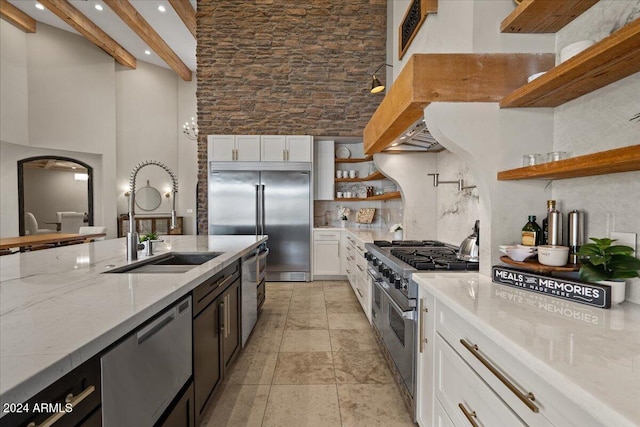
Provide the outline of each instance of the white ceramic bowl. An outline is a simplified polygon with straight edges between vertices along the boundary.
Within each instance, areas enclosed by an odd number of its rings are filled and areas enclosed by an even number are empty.
[[[518,244],[513,244],[509,245],[498,245],[499,250],[506,255],[508,250],[526,250],[530,252],[535,252],[538,248],[534,246],[529,246]]]
[[[523,261],[527,258],[531,257],[536,253],[534,252],[524,250],[512,249],[507,251],[507,255],[512,259],[515,261]]]
[[[569,247],[565,246],[542,245],[538,247],[538,260],[541,264],[551,266],[563,266],[567,264],[568,257],[569,251]]]
[[[561,63],[567,60],[581,52],[595,43],[593,40],[582,40],[568,45],[562,49],[561,49],[559,57]]]

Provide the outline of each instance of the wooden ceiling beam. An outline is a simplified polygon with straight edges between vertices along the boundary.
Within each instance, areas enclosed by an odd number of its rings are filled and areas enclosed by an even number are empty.
[[[0,16],[8,22],[27,33],[36,33],[36,21],[31,17],[16,7],[11,4],[6,0],[0,0]]]
[[[104,0],[105,3],[168,65],[185,81],[192,81],[192,72],[169,46],[133,6],[126,0]]]
[[[189,0],[169,0],[169,2],[177,14],[191,33],[195,40],[196,36],[196,13],[191,4]]]
[[[39,0],[40,3],[64,21],[90,41],[115,59],[121,65],[135,69],[136,67],[136,58],[127,51],[99,27],[66,0]]]

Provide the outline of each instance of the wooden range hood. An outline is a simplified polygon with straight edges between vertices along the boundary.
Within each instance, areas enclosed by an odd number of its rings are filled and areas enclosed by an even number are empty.
[[[380,152],[387,147],[410,126],[423,116],[425,107],[432,102],[498,102],[506,95],[527,83],[527,77],[535,73],[552,69],[555,64],[555,54],[415,54],[410,58],[382,101],[365,128],[363,138],[365,154],[369,155]]]

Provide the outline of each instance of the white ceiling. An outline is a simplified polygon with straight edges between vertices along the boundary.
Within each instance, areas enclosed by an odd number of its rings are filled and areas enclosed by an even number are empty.
[[[167,0],[129,0],[135,8],[160,36],[193,72],[196,68],[196,41],[170,4]],[[70,0],[69,2],[117,42],[138,60],[148,62],[166,68],[170,67],[159,57],[105,4],[99,0]],[[9,0],[9,2],[36,20],[76,34],[80,34],[47,9],[41,10],[35,7],[37,2],[33,0]],[[95,7],[96,3],[102,5],[103,11],[98,11]],[[161,5],[165,7],[166,12],[160,12],[157,7]],[[197,0],[189,0],[195,10]],[[150,55],[144,54],[145,50],[151,51]]]

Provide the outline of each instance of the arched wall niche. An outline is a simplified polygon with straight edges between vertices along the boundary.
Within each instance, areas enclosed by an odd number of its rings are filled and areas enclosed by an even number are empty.
[[[24,219],[25,209],[25,198],[29,196],[25,192],[25,168],[32,164],[37,164],[44,161],[53,163],[58,162],[73,164],[77,165],[83,169],[82,173],[86,173],[88,177],[86,183],[86,210],[88,225],[94,225],[94,189],[93,191],[94,180],[93,173],[94,175],[93,167],[83,161],[69,157],[53,155],[44,155],[42,156],[35,156],[22,159],[17,161],[18,187],[18,207],[19,235],[25,235],[25,223]],[[59,189],[61,193],[65,189]],[[41,228],[49,228],[44,226]]]

